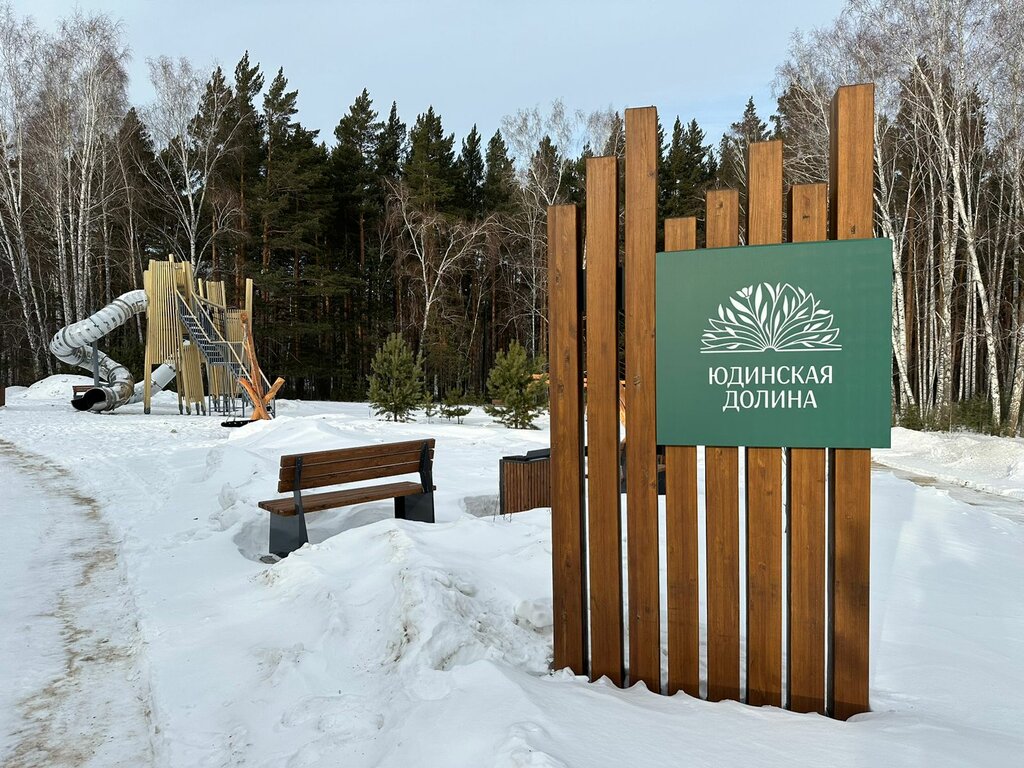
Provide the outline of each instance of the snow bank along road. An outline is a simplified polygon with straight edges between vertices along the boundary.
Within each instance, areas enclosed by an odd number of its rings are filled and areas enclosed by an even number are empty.
[[[0,412],[0,440],[44,459],[42,480],[22,471],[23,454],[0,455],[6,525],[17,512],[17,545],[8,547],[1,594],[5,631],[0,639],[0,764],[25,765],[291,766],[441,767],[734,765],[783,766],[1000,766],[1017,764],[1024,749],[1019,691],[1024,689],[1024,526],[881,470],[874,473],[871,712],[846,723],[771,709],[653,695],[640,686],[624,691],[547,670],[551,644],[549,513],[542,509],[505,519],[494,517],[498,457],[548,445],[548,433],[504,430],[476,411],[463,426],[440,421],[398,425],[375,421],[360,404],[282,403],[277,421],[227,432],[213,419],[177,416],[172,394],[146,418],[134,406],[107,416],[72,413],[65,400],[71,379],[8,392],[9,408]],[[311,545],[272,567],[263,564],[269,523],[255,503],[272,496],[281,453],[435,436],[436,526],[393,521],[391,504],[370,504],[310,516]],[[935,452],[903,445],[899,464],[923,475]],[[990,475],[1019,446],[985,442]],[[974,488],[993,481],[978,475]]]

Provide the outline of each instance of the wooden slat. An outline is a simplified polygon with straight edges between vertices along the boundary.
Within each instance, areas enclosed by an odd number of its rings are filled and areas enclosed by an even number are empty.
[[[343,453],[339,459],[337,452],[331,452],[335,458],[327,460],[303,462],[303,477],[310,477],[319,476],[378,466],[419,461],[423,443],[419,443],[415,448],[369,456],[346,457]],[[295,467],[293,461],[288,464],[279,468],[279,479],[291,481],[294,476]],[[429,451],[432,459],[435,452]]]
[[[619,687],[624,683],[621,552],[621,510],[619,480],[619,430],[618,403],[619,389],[617,288],[619,216],[618,161],[616,157],[588,158],[586,185],[587,204],[586,231],[587,257],[586,282],[587,321],[587,369],[588,513],[590,580],[591,679],[606,676]]]
[[[757,446],[746,448],[747,616],[746,675],[747,703],[756,706],[782,706],[782,448]],[[748,192],[747,244],[754,245],[781,243],[782,237],[782,199],[783,146],[781,141],[751,143],[748,152],[747,186]]]
[[[422,493],[424,488],[418,483],[400,482],[361,488],[356,488],[303,496],[303,510],[308,513],[339,507]],[[282,499],[259,501],[259,506],[268,511],[284,516],[294,516],[296,512],[293,496]]]
[[[505,514],[510,514],[542,507],[550,507],[550,462],[540,461],[527,463],[507,462],[502,463],[504,476],[502,508]]]
[[[700,644],[698,526],[697,452],[696,446],[665,446],[666,499],[666,551],[668,626],[668,671],[667,691],[670,696],[680,690],[694,697],[699,696],[700,672]],[[696,246],[696,218],[688,217],[665,220],[665,251],[693,250]]]
[[[739,562],[739,539],[738,452],[737,448],[707,446],[705,452],[707,565],[707,639],[708,700],[740,699]],[[712,190],[707,193],[706,204],[707,244],[709,248],[734,246],[738,244],[738,193],[734,190]]]
[[[586,597],[584,571],[585,534],[583,496],[582,353],[578,287],[581,262],[579,213],[576,206],[551,206],[548,212],[550,361],[551,475],[554,642],[554,667],[568,667],[578,674],[587,673],[587,630],[585,618]]]
[[[625,222],[626,400],[628,432],[626,441],[629,646],[629,675],[631,684],[642,680],[651,691],[661,691],[661,663],[657,471],[656,451],[655,356],[655,275],[658,145],[656,108],[626,109],[625,190]]]
[[[802,184],[793,186],[790,191],[788,223],[789,229],[789,241],[794,242],[819,242],[827,239],[827,192],[828,188],[826,184]]]
[[[298,454],[285,455],[281,457],[281,467],[291,467],[295,465],[295,459],[302,455],[304,468],[317,463],[383,456],[413,450],[419,451],[424,443],[428,444],[432,451],[435,445],[435,439],[426,439],[379,444]]]
[[[300,488],[305,489],[319,488],[353,482],[390,477],[420,472],[419,460],[391,464],[378,462],[372,466],[334,471],[327,469],[330,465],[320,465],[312,469],[308,475],[303,467]],[[278,492],[287,492],[295,489],[294,470],[282,470],[289,473],[287,477],[279,479]]]
[[[831,620],[829,710],[834,717],[843,720],[869,709],[868,675],[869,671],[870,482],[870,449],[837,449],[830,452],[830,505]],[[873,224],[873,163],[874,85],[866,84],[840,88],[833,100],[830,142],[830,193],[831,237],[840,240],[872,237]]]
[[[787,669],[788,708],[794,711],[825,713],[825,557],[826,463],[825,450],[817,448],[798,448],[787,451],[787,481],[789,506],[788,529],[788,603],[789,607]],[[827,238],[827,184],[792,186],[789,202],[789,241],[794,242],[818,242]]]

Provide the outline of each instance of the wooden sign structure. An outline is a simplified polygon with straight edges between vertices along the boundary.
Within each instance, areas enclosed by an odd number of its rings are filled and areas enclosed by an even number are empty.
[[[552,549],[554,600],[554,665],[623,685],[643,681],[651,691],[700,696],[703,682],[709,701],[729,699],[825,714],[841,720],[868,710],[870,449],[758,447],[744,449],[746,553],[740,551],[739,448],[704,446],[706,563],[702,573],[699,548],[698,446],[667,446],[665,453],[665,542],[659,541],[655,381],[655,275],[658,144],[655,108],[626,110],[624,289],[626,397],[626,581],[623,577],[619,481],[618,348],[617,289],[619,226],[619,163],[613,156],[587,159],[586,284],[584,307],[581,220],[576,205],[549,208],[549,283]],[[796,185],[790,190],[788,220],[790,242],[872,237],[874,88],[869,84],[839,88],[832,105],[830,184]],[[781,141],[752,144],[749,150],[747,173],[747,245],[778,243],[783,239],[783,156]],[[738,192],[712,189],[706,199],[706,243],[708,248],[738,245]],[[665,220],[665,251],[696,248],[696,220],[684,218]],[[699,584],[706,585],[707,677],[701,681]],[[663,649],[659,561],[664,558],[667,574],[667,649]],[[588,465],[583,462],[583,373],[587,375]],[[740,613],[745,599],[746,643],[741,645]],[[783,668],[783,610],[788,630]],[[746,557],[746,583],[740,580],[741,558]],[[787,580],[783,578],[783,552],[788,555]]]

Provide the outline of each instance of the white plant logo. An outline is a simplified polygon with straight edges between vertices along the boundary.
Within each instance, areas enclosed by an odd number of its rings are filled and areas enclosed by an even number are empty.
[[[840,332],[833,324],[834,319],[831,311],[821,307],[821,302],[810,292],[786,283],[772,285],[767,282],[742,288],[729,298],[729,304],[718,306],[718,318],[709,318],[710,327],[706,328],[701,339],[701,353],[742,353],[776,351],[794,352],[809,351],[838,351],[843,348],[836,341]]]

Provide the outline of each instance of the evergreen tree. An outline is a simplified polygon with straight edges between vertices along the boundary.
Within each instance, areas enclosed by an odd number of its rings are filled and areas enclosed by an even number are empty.
[[[263,120],[255,105],[255,99],[264,87],[264,79],[259,64],[251,64],[247,50],[236,66],[234,72],[234,95],[229,123],[235,124],[235,150],[232,163],[225,173],[230,174],[237,196],[239,212],[236,226],[234,267],[236,296],[241,296],[245,277],[249,270],[248,265],[250,249],[258,242],[253,229],[253,199],[260,194],[259,184],[261,167],[263,163]]]
[[[746,152],[749,144],[769,140],[768,125],[759,117],[752,97],[750,97],[744,109],[743,115],[739,121],[732,123],[730,129],[721,139],[719,153],[719,183],[724,187],[745,190],[745,174]]]
[[[547,396],[547,375],[533,378],[539,367],[538,361],[530,362],[525,349],[518,342],[513,341],[506,352],[498,354],[494,365],[489,374],[487,384],[488,392],[493,401],[491,405],[485,406],[485,411],[497,421],[508,427],[518,429],[533,429],[536,417],[546,408]]]
[[[485,175],[484,159],[481,150],[481,138],[475,124],[462,143],[455,169],[457,182],[456,191],[457,206],[468,218],[478,218],[484,214],[483,186]]]
[[[263,100],[263,114],[265,127],[263,181],[262,198],[260,205],[262,256],[262,267],[263,271],[269,270],[274,242],[289,201],[287,195],[288,181],[285,177],[289,170],[285,147],[299,125],[291,120],[297,112],[297,91],[287,91],[287,80],[283,74],[283,69],[279,69]]]
[[[450,389],[440,406],[440,412],[442,417],[448,420],[456,419],[458,424],[462,424],[463,418],[471,412],[471,408],[463,404],[464,394],[460,389]]]
[[[125,206],[121,222],[124,231],[123,236],[132,260],[131,274],[135,280],[141,279],[145,255],[156,250],[163,225],[160,210],[153,199],[154,191],[150,179],[157,178],[156,158],[152,139],[149,132],[139,116],[135,107],[129,109],[119,127],[116,142],[120,152],[120,168],[124,189]],[[135,271],[137,267],[140,274],[136,277]]]
[[[414,356],[411,348],[398,333],[390,335],[376,354],[371,365],[372,374],[369,378],[369,399],[375,413],[393,421],[408,421],[411,413],[429,400],[424,385],[423,371],[420,359]]]
[[[382,128],[372,107],[372,101],[367,90],[363,89],[345,116],[341,118],[334,132],[336,144],[331,153],[332,174],[334,180],[335,198],[340,220],[338,224],[344,239],[354,238],[358,254],[358,261],[361,266],[366,263],[368,219],[376,213],[375,188],[377,177],[376,163],[378,144]]]
[[[746,173],[747,151],[750,144],[765,141],[769,138],[768,126],[758,115],[752,97],[746,103],[742,118],[732,124],[728,132],[722,136],[719,149],[717,182],[718,186],[738,190],[740,243],[746,243],[746,220],[747,202]]]
[[[405,169],[405,176],[409,186],[413,204],[424,210],[443,210],[454,200],[457,178],[453,148],[454,144],[454,134],[445,135],[440,117],[430,106],[427,112],[419,115],[409,135],[410,147]]]
[[[294,117],[297,112],[297,91],[289,91],[282,71],[278,71],[264,99],[263,111],[266,130],[261,195],[253,210],[259,215],[263,265],[256,284],[261,290],[262,333],[272,353],[267,363],[289,381],[289,390],[305,396],[336,396],[332,389],[339,384],[355,386],[354,375],[339,374],[333,347],[338,316],[333,317],[352,290],[352,277],[324,258],[324,241],[331,196],[328,173],[329,162],[326,147],[317,140],[317,131],[304,128]]]
[[[197,114],[190,126],[190,140],[199,145],[206,143],[205,137],[210,137],[209,144],[213,146],[234,146],[236,125],[231,119],[231,107],[235,98],[220,66],[214,70],[202,96]],[[233,205],[230,175],[230,162],[223,162],[210,169],[200,200],[211,228],[208,239],[211,250],[211,271],[209,276],[214,280],[220,280],[222,251],[227,239],[224,235],[224,225]]]
[[[705,134],[694,119],[685,128],[677,116],[674,123],[670,142],[663,161],[659,181],[661,196],[661,213],[663,218],[686,216],[702,216],[705,189],[714,181],[717,171],[717,166],[711,144],[704,144]]]
[[[397,109],[397,105],[394,101],[391,106],[388,118],[382,125],[377,146],[376,161],[376,167],[379,185],[379,201],[382,205],[387,193],[385,183],[397,181],[400,176],[404,164],[407,138],[407,131],[405,123],[400,120]]]
[[[482,185],[483,206],[486,211],[494,213],[506,213],[511,209],[515,185],[515,170],[514,165],[508,153],[508,149],[499,129],[489,141],[486,152],[486,170]]]

